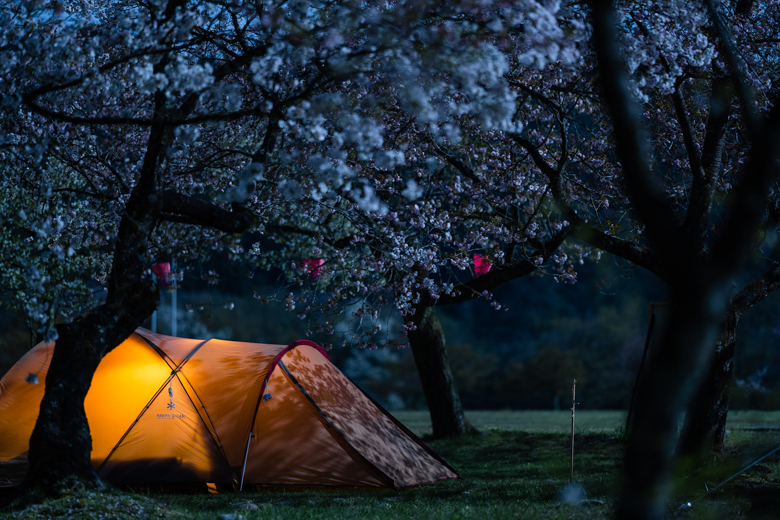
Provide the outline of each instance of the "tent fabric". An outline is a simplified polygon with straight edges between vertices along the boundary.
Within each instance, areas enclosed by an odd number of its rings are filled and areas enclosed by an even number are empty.
[[[170,337],[140,329],[104,357],[95,373],[84,404],[93,440],[92,463],[101,478],[113,483],[196,484],[230,487],[305,485],[383,487],[399,488],[437,480],[458,478],[458,473],[421,441],[359,389],[331,363],[326,353],[315,342],[301,341],[286,346]],[[0,486],[17,485],[24,476],[29,441],[43,395],[45,378],[55,344],[42,342],[26,354],[0,381]],[[37,385],[29,374],[37,375]]]

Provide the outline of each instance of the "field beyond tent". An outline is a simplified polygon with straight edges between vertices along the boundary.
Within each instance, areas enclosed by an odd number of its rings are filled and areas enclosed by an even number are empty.
[[[575,485],[569,487],[570,411],[510,411],[506,412],[468,412],[468,417],[484,434],[458,440],[430,441],[431,446],[462,473],[463,479],[435,483],[398,491],[333,490],[270,490],[262,492],[210,495],[163,495],[137,490],[136,494],[120,491],[101,494],[72,489],[61,498],[20,511],[3,511],[0,520],[61,518],[84,519],[102,518],[119,519],[169,518],[203,520],[300,519],[513,519],[518,518],[551,519],[610,519],[620,482],[623,438],[620,426],[625,417],[623,412],[583,411],[577,414],[578,433],[575,438]],[[780,427],[780,412],[731,412],[726,454],[691,475],[681,475],[670,517],[699,519],[740,517],[749,518],[775,518],[780,506],[780,453],[769,457],[712,495],[693,503],[693,508],[678,510],[679,506],[698,497],[749,462],[780,445],[780,432],[770,427]],[[396,414],[416,432],[424,434],[429,426],[423,412],[403,412]],[[743,429],[767,426],[771,429]]]
[[[470,422],[480,431],[497,430],[515,430],[536,433],[571,433],[571,410],[565,410],[514,410],[492,411],[467,411],[466,415]],[[626,412],[605,410],[577,410],[575,420],[575,433],[620,433],[626,422]],[[731,410],[728,416],[727,427],[731,429],[731,434],[739,435],[743,428],[759,428],[764,427],[780,429],[780,412],[748,410]],[[393,412],[394,416],[400,420],[417,435],[422,436],[431,434],[430,414],[426,411],[403,411]]]

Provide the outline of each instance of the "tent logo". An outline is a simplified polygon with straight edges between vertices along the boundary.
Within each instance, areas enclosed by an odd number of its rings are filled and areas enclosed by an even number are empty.
[[[173,400],[173,390],[170,386],[168,391],[169,395],[169,401],[166,405],[167,409],[172,411],[172,413],[158,413],[157,416],[158,419],[177,419],[175,418],[184,419],[186,416],[182,413],[177,413],[173,412],[176,406]]]

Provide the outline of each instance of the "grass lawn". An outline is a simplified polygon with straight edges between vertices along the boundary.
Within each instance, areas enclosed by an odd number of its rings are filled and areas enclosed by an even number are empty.
[[[212,495],[186,495],[134,494],[116,491],[101,494],[75,490],[62,498],[22,510],[0,512],[0,520],[61,518],[88,519],[174,518],[204,520],[274,519],[505,519],[528,518],[551,519],[593,519],[610,518],[621,477],[622,438],[614,429],[621,424],[621,412],[577,412],[580,433],[576,434],[575,489],[569,488],[570,412],[469,412],[470,419],[485,434],[458,440],[430,441],[431,446],[461,472],[463,479],[435,483],[398,491],[330,490],[271,491]],[[691,509],[673,512],[674,518],[780,518],[780,452],[737,478],[717,493],[696,502]],[[745,426],[772,426],[767,421],[780,419],[780,414],[758,415],[754,412],[737,412],[730,423],[729,446],[725,456],[680,479],[673,502],[674,508],[699,496],[750,460],[780,444],[780,431],[737,430]],[[398,413],[399,417],[418,432],[428,428],[421,414]]]
[[[568,433],[571,429],[571,410],[525,410],[523,411],[466,411],[466,417],[479,431],[508,430],[513,430],[537,433]],[[587,432],[614,433],[625,425],[626,413],[622,411],[581,411],[577,410],[575,420],[575,432]],[[395,416],[414,432],[418,435],[426,435],[432,432],[429,413],[425,411],[404,411],[394,412]]]
[[[466,418],[480,431],[502,430],[514,430],[538,433],[569,433],[571,429],[571,410],[525,410],[523,411],[466,411]],[[580,433],[614,433],[625,427],[626,412],[605,410],[577,410],[575,420],[575,432]],[[780,412],[751,411],[729,411],[727,427],[733,431],[739,428],[767,426],[780,428]],[[428,411],[400,411],[393,414],[418,435],[430,434],[432,430]]]

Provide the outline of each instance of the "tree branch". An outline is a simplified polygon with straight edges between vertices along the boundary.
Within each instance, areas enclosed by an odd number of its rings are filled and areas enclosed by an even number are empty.
[[[659,256],[655,255],[648,249],[623,239],[608,234],[594,227],[576,213],[574,209],[565,201],[561,188],[561,178],[560,171],[549,165],[530,141],[518,135],[513,135],[512,138],[526,150],[539,168],[550,180],[550,189],[557,206],[565,220],[569,222],[572,227],[572,236],[580,239],[593,246],[620,257],[648,270],[665,280],[669,274]]]
[[[774,266],[758,278],[747,285],[734,296],[731,301],[731,309],[739,316],[761,301],[772,293],[780,288],[780,264]]]
[[[527,139],[517,134],[512,134],[511,137],[514,141],[527,151],[536,165],[540,170],[540,171],[551,179],[559,180],[559,172],[548,163],[546,161],[541,154],[536,146]]]
[[[616,30],[617,25],[609,0],[593,0],[592,4],[593,40],[598,61],[601,81],[604,91],[603,96],[613,124],[615,138],[629,198],[637,216],[646,226],[648,237],[666,257],[673,257],[679,254],[679,247],[686,244],[677,225],[674,213],[663,191],[653,180],[649,167],[650,161],[645,138],[642,132],[635,106],[628,87],[625,68],[620,52]]]
[[[732,35],[724,23],[713,0],[703,0],[712,18],[717,33],[723,45],[723,53],[729,66],[731,77],[736,87],[742,109],[746,127],[753,143],[757,140],[760,124],[756,111],[752,92],[748,84],[744,63],[740,56]],[[738,12],[746,14],[752,6],[752,2],[742,2],[743,6],[738,6]]]
[[[164,193],[161,219],[174,222],[213,228],[229,233],[240,233],[245,231],[254,223],[254,215],[248,210],[236,204],[234,204],[231,212],[213,203],[169,190]]]
[[[705,181],[705,172],[702,166],[701,158],[694,142],[694,134],[681,88],[681,84],[678,81],[671,96],[672,97],[675,114],[681,129],[683,140],[688,157],[693,177],[695,183],[703,184]]]
[[[701,174],[697,175],[697,170],[692,168],[694,174],[691,189],[688,206],[683,226],[687,235],[693,239],[703,240],[705,234],[711,208],[713,189],[713,180],[716,173],[720,168],[725,138],[731,107],[731,96],[728,84],[723,78],[716,78],[713,82],[708,116],[701,158]]]
[[[455,168],[465,177],[480,185],[483,184],[472,168],[439,145],[436,141],[431,140],[432,146],[437,153],[446,160],[449,164]]]
[[[421,295],[421,306],[456,304],[477,298],[485,291],[491,291],[504,284],[527,275],[538,269],[539,265],[527,259],[514,264],[498,266],[490,271],[467,282],[458,285],[454,287],[451,295],[442,295],[435,300],[426,295]],[[536,249],[546,262],[572,232],[571,228],[560,232],[545,242],[539,243]]]
[[[206,114],[180,118],[167,118],[163,119],[128,117],[84,117],[67,114],[49,109],[35,102],[28,93],[21,97],[25,105],[37,114],[60,121],[76,124],[103,125],[132,125],[144,127],[173,126],[221,121],[232,121],[251,116],[268,116],[267,112],[258,107],[221,114]]]
[[[730,216],[719,238],[713,246],[713,258],[715,262],[713,274],[720,274],[725,276],[739,265],[754,239],[754,234],[762,219],[767,207],[767,194],[771,185],[777,178],[780,159],[780,100],[774,99],[771,104],[773,107],[757,134],[757,140],[752,143],[750,160],[746,165],[741,183],[736,187]]]

